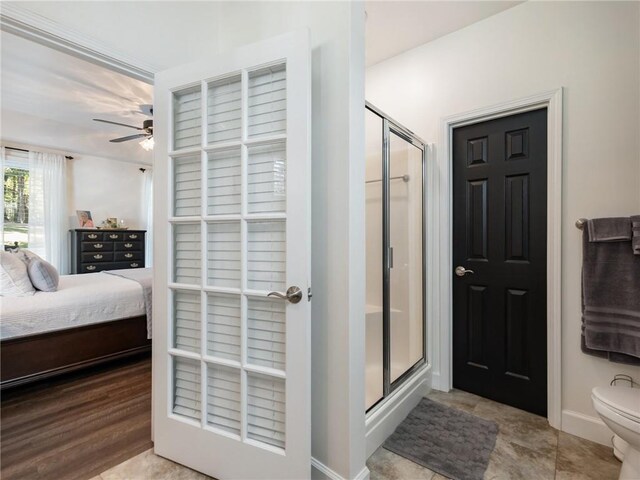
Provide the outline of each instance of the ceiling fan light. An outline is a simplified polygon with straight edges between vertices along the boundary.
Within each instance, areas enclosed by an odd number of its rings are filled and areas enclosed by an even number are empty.
[[[154,147],[155,141],[154,143],[154,139],[152,136],[146,138],[140,142],[139,143],[142,148],[146,151],[151,151]]]

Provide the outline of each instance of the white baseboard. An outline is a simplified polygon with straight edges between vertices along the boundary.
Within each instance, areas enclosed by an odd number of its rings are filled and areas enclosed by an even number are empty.
[[[567,410],[562,410],[562,431],[612,448],[611,440],[614,434],[604,423],[600,418],[586,415],[575,411]]]
[[[366,423],[366,452],[367,458],[374,453],[377,448],[382,444],[408,414],[429,391],[431,386],[431,366],[427,365],[417,372],[409,379],[382,404],[367,416]]]
[[[431,388],[435,390],[446,392],[450,392],[450,386],[448,385],[448,381],[444,381],[443,377],[438,373],[432,373],[431,378]]]
[[[370,472],[368,468],[365,464],[365,466],[355,478],[354,480],[369,480],[370,478]]]
[[[339,474],[318,460],[312,457],[311,462],[312,470],[312,474],[311,478],[314,480],[347,480]],[[370,473],[368,468],[365,466],[356,476],[353,480],[369,480]]]

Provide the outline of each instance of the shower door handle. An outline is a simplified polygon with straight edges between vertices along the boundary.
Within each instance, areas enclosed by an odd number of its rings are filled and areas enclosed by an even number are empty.
[[[266,296],[270,297],[272,296],[284,300],[285,300],[291,303],[296,304],[300,302],[302,298],[302,292],[300,288],[296,286],[292,286],[287,289],[286,294],[282,294],[279,292],[271,292]]]
[[[466,269],[462,266],[457,266],[455,269],[455,274],[460,277],[462,277],[466,275],[467,273],[472,274],[474,274],[474,271],[469,269]]]

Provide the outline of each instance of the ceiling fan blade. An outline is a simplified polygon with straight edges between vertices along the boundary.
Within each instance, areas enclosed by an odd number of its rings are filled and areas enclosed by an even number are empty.
[[[99,119],[92,119],[95,121],[110,124],[122,126],[136,129],[137,130],[142,130],[144,129],[139,127],[111,121]]]
[[[145,137],[149,136],[149,135],[145,133],[143,134],[137,134],[129,136],[122,137],[110,140],[110,142],[114,143],[118,143],[136,139]]]

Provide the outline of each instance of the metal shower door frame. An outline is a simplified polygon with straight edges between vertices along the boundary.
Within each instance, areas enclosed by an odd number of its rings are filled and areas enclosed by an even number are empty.
[[[382,119],[383,130],[382,147],[382,190],[383,216],[382,223],[383,233],[382,237],[383,267],[383,396],[366,411],[371,411],[382,403],[422,366],[426,364],[426,333],[427,329],[426,318],[426,251],[426,159],[427,145],[425,141],[370,103],[365,101],[365,109],[370,111]],[[392,133],[422,151],[421,161],[422,173],[422,215],[422,283],[421,287],[422,297],[422,323],[423,327],[422,344],[422,355],[420,359],[393,382],[391,382],[391,330],[390,279],[391,269],[390,238],[390,179],[391,156],[390,151],[390,137]]]

